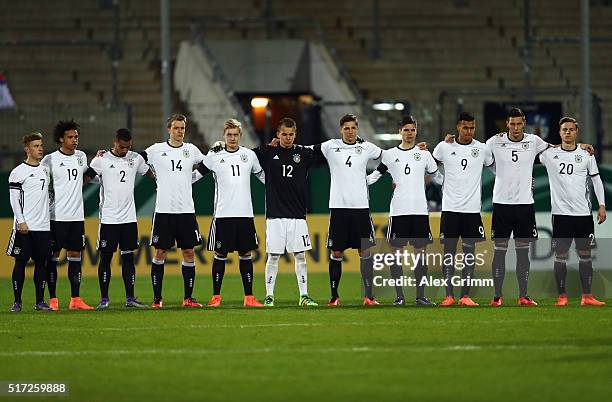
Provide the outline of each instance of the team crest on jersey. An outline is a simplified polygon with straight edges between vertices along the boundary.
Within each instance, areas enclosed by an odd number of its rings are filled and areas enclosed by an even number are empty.
[[[152,238],[152,243],[157,243],[159,241],[159,237],[158,235],[154,235]]]
[[[240,155],[241,161],[246,163],[248,160],[248,156],[246,154],[242,154]]]
[[[526,142],[521,144],[523,149],[525,150],[529,149],[529,143]]]
[[[421,159],[421,155],[420,153],[416,153],[414,154],[414,158],[416,161],[420,161]]]
[[[477,158],[479,155],[479,150],[477,149],[473,149],[472,148],[471,155],[473,158]]]
[[[301,160],[301,156],[298,154],[294,154],[293,156],[293,160],[295,163],[299,163]]]
[[[79,157],[78,156],[77,161],[79,166],[83,166],[84,165],[83,158]]]
[[[359,146],[358,145],[355,149],[355,151],[357,154],[361,154],[363,151],[363,147]]]
[[[222,243],[220,242],[222,241],[217,241],[216,243],[216,247],[217,249],[221,248]]]
[[[582,161],[582,155],[575,155],[575,159],[576,163],[581,163]]]
[[[444,234],[445,233],[441,232],[439,237],[441,241],[442,240],[444,239]]]
[[[185,158],[189,158],[190,154],[189,150],[188,149],[184,149],[183,151],[183,155]]]
[[[15,255],[17,255],[21,253],[21,251],[20,247],[15,247],[14,250],[13,249]]]
[[[134,159],[128,159],[128,166],[131,168],[135,167],[134,166]]]
[[[107,242],[106,240],[102,240],[100,243],[100,245],[103,249],[104,248],[107,246]]]

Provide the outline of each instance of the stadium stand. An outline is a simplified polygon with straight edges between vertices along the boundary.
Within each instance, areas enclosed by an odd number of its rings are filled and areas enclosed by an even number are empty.
[[[378,42],[375,37],[372,1],[307,2],[296,0],[199,2],[172,0],[172,51],[175,58],[181,41],[192,39],[192,23],[213,17],[238,19],[270,16],[278,19],[267,26],[246,21],[206,26],[205,39],[313,38],[317,33],[317,26],[296,27],[279,19],[310,16],[322,30],[363,95],[369,101],[400,101],[410,105],[410,112],[420,117],[421,130],[433,140],[452,127],[452,118],[458,107],[475,110],[480,119],[483,101],[512,101],[512,90],[520,91],[525,85],[525,65],[521,55],[525,46],[523,1],[493,2],[482,0],[413,1],[383,0],[379,1],[380,31]],[[112,10],[102,1],[65,1],[66,7],[59,8],[48,2],[36,0],[12,5],[11,15],[1,17],[3,43],[23,42],[0,54],[0,66],[10,81],[15,101],[20,105],[47,105],[57,103],[72,103],[95,108],[109,103],[112,99],[110,43],[113,35]],[[159,6],[145,0],[120,1],[122,59],[119,68],[119,100],[131,105],[134,132],[139,133],[135,146],[141,146],[159,138],[162,117],[160,104],[161,88],[159,72],[160,26]],[[540,42],[530,45],[531,85],[542,93],[531,100],[562,100],[565,113],[578,115],[580,107],[578,92],[580,76],[579,47],[577,43],[560,41],[556,43]],[[612,99],[609,52],[612,48],[610,21],[612,9],[606,2],[591,2],[591,36],[609,40],[592,43],[592,90],[606,106]],[[579,38],[579,2],[568,0],[531,2],[532,35],[536,38],[563,37]],[[381,114],[379,124],[385,129],[390,126],[396,114],[386,117]],[[604,132],[612,131],[612,116],[603,115]],[[457,93],[464,90],[481,91],[481,95],[463,96]],[[441,121],[437,118],[441,105],[446,113]],[[380,44],[378,57],[373,57],[376,41]],[[546,94],[547,90],[565,92],[561,95]],[[176,110],[182,107],[175,96]]]

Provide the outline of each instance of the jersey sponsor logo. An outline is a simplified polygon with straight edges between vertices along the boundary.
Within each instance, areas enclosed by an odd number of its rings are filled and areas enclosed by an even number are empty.
[[[276,155],[272,158],[275,160],[279,160],[279,156],[277,155]]]
[[[241,154],[240,157],[242,162],[245,163],[248,161],[248,156],[245,154]]]
[[[185,158],[189,158],[190,154],[189,150],[188,149],[184,149],[183,151],[183,155]]]
[[[220,163],[225,163],[225,160],[223,159],[221,159]]]
[[[135,163],[134,161],[135,160],[131,158],[129,159],[128,160],[128,166],[131,168],[133,168]]]
[[[115,168],[113,164],[111,164],[109,168]]]
[[[453,151],[451,154],[453,156],[457,155],[455,154],[457,153]]]
[[[530,143],[526,142],[521,144],[522,148],[522,149],[526,150],[529,149],[529,144]]]
[[[559,159],[559,156],[557,155],[555,155],[553,159]]]
[[[399,163],[400,161],[398,157],[395,161],[395,163]]]
[[[576,163],[581,163],[582,161],[582,155],[575,155],[575,159]]]
[[[65,166],[63,162],[61,164],[60,162],[60,167],[64,167]]]
[[[168,155],[164,152],[160,155],[162,156],[166,156]]]
[[[503,143],[502,142],[501,147],[506,147],[506,145],[507,144]]]
[[[32,175],[31,173],[29,177],[34,177],[34,176],[33,172]]]
[[[479,155],[479,150],[477,149],[473,149],[472,148],[471,155],[473,158],[477,158]]]
[[[340,148],[336,148],[334,152],[340,152]]]
[[[298,154],[294,154],[293,157],[293,161],[296,163],[300,163],[301,160],[301,156]]]
[[[358,145],[355,149],[355,151],[357,154],[361,154],[363,151],[363,147],[359,146]]]
[[[420,161],[421,159],[421,155],[420,153],[416,153],[414,154],[414,158],[416,161]]]

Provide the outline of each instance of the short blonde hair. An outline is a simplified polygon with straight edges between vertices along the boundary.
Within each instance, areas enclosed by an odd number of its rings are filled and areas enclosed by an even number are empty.
[[[30,142],[43,139],[43,135],[38,132],[34,132],[29,134],[22,137],[22,143],[24,147],[28,146]]]
[[[241,123],[237,120],[232,118],[232,119],[227,120],[224,124],[224,133],[227,131],[225,130],[237,128],[238,129],[240,134],[242,133],[241,129],[242,127]]]

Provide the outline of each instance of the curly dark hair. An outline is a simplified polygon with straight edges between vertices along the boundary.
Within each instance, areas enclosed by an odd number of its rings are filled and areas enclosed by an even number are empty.
[[[66,131],[74,130],[78,130],[79,126],[73,119],[69,120],[63,121],[60,120],[55,126],[53,132],[54,139],[57,144],[60,144],[60,140],[64,135]]]

